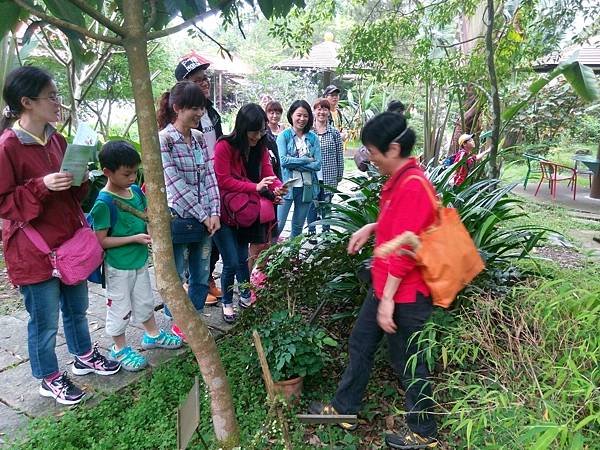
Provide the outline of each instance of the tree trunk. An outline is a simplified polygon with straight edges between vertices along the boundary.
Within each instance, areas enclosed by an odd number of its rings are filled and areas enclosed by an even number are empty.
[[[149,201],[148,212],[151,228],[157,285],[162,298],[166,300],[176,322],[184,332],[198,362],[201,373],[209,391],[214,430],[220,447],[224,449],[232,449],[239,444],[239,432],[234,410],[230,387],[218,353],[215,341],[186,295],[175,269],[170,229],[170,216],[167,205],[162,164],[159,147],[158,135],[147,54],[147,38],[144,29],[142,0],[124,0],[123,6],[126,34],[124,44],[128,60],[136,109],[142,152],[142,157]]]
[[[487,27],[485,39],[486,51],[486,59],[490,83],[492,100],[492,125],[491,146],[489,163],[491,170],[491,176],[494,178],[499,178],[499,167],[497,163],[497,158],[499,143],[499,139],[501,123],[500,110],[500,102],[498,90],[498,85],[495,67],[494,54],[493,32],[495,11],[494,0],[487,0]]]

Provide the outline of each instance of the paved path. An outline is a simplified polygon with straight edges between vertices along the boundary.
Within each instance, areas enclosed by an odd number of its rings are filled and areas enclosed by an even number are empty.
[[[41,397],[38,393],[39,381],[32,377],[29,362],[27,346],[27,327],[28,315],[26,311],[21,311],[11,315],[0,316],[0,448],[21,435],[31,419],[39,416],[62,413],[67,407],[58,404],[52,399]],[[140,324],[132,324],[127,331],[128,342],[147,356],[150,368],[139,372],[133,373],[122,370],[112,376],[100,376],[92,374],[80,377],[71,374],[72,378],[90,394],[87,404],[93,404],[144,376],[155,367],[164,362],[189,350],[187,346],[177,350],[167,350],[161,349],[141,350],[140,341],[144,331]],[[101,285],[89,283],[89,299],[88,320],[92,341],[97,343],[104,354],[113,341],[105,332],[106,298]],[[202,316],[216,338],[233,327],[223,321],[220,307],[208,307],[204,310],[209,316]],[[61,371],[71,371],[72,357],[68,352],[61,323],[59,330],[56,350]],[[170,323],[161,312],[156,312],[156,318],[159,326],[165,329],[170,328]],[[163,303],[154,284],[153,271],[152,276],[154,300],[157,306]]]

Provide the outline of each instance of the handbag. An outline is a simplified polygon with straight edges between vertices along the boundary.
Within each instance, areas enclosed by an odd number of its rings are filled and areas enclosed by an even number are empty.
[[[434,224],[419,234],[408,231],[377,247],[374,252],[375,257],[385,257],[394,252],[413,256],[431,293],[434,305],[447,308],[451,305],[458,293],[484,269],[485,265],[469,233],[462,222],[456,208],[442,207],[426,182],[422,177],[412,175],[408,177],[405,182],[413,178],[418,178],[428,193],[436,211],[436,220]],[[412,247],[413,251],[401,248],[406,245]]]
[[[251,193],[241,192],[236,192],[228,191],[221,194],[222,204],[230,225],[246,228],[251,226],[260,217],[261,207],[261,196],[256,192]],[[270,201],[270,207],[273,211],[272,203]]]
[[[172,241],[175,244],[182,244],[197,243],[202,241],[203,236],[206,232],[206,228],[203,223],[199,222],[196,218],[181,218],[172,211],[171,231]]]
[[[53,268],[52,276],[60,279],[63,284],[70,285],[76,285],[86,280],[90,274],[96,270],[103,260],[103,250],[93,230],[88,226],[84,216],[80,211],[82,222],[82,227],[77,230],[72,237],[55,249],[50,249],[47,243],[38,231],[28,223],[22,224],[21,228],[32,243],[36,247],[43,253],[47,255]]]

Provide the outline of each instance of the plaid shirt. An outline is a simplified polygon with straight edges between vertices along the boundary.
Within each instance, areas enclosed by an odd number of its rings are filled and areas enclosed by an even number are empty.
[[[324,134],[317,134],[320,142],[322,161],[321,167],[322,171],[322,180],[325,185],[337,188],[338,183],[342,180],[344,168],[343,145],[339,131],[331,125],[329,123]]]
[[[182,134],[170,123],[159,134],[162,161],[167,192],[168,205],[182,218],[195,218],[202,222],[210,216],[220,216],[220,197],[213,166],[213,162],[210,158],[202,133],[196,130],[192,130],[192,146],[185,144]]]

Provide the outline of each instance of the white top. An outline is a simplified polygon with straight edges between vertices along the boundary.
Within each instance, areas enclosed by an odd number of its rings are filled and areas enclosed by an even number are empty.
[[[200,122],[201,130],[203,134],[211,160],[214,159],[214,150],[216,142],[216,137],[215,128],[207,112],[204,113],[202,117]]]
[[[307,145],[306,138],[306,134],[300,137],[294,133],[294,140],[295,146],[298,152],[298,157],[309,156],[309,151]],[[296,170],[292,170],[292,178],[298,178],[294,183],[290,184],[290,187],[303,187],[304,183],[303,180],[303,172],[301,172]]]

